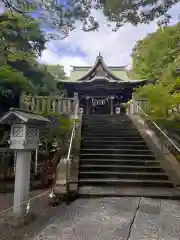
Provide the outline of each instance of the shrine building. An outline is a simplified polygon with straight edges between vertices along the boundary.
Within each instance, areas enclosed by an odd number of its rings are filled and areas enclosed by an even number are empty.
[[[147,80],[133,80],[129,79],[125,66],[107,66],[104,61],[103,57],[99,54],[96,59],[95,63],[92,67],[88,66],[73,66],[73,69],[68,80],[61,81],[59,84],[59,88],[63,86],[67,93],[67,97],[73,97],[74,93],[77,92],[79,97],[80,105],[83,108],[84,114],[114,114],[117,107],[122,105],[122,103],[127,103],[132,97],[133,89],[142,86],[147,83]]]

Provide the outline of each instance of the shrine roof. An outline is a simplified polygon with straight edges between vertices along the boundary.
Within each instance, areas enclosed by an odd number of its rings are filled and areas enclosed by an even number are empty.
[[[139,82],[143,80],[132,80],[128,77],[128,73],[126,69],[126,66],[107,66],[104,61],[103,57],[99,54],[97,57],[95,62],[93,66],[71,66],[73,69],[68,80],[63,81],[63,82],[70,83],[80,83],[91,82],[99,77],[108,79],[109,82],[125,82],[129,83],[134,82]]]

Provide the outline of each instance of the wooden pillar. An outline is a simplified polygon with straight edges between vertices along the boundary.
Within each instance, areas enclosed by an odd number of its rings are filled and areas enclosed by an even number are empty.
[[[90,113],[90,97],[88,95],[86,98],[86,114],[89,115]]]
[[[110,97],[110,115],[113,115],[114,113],[114,96]]]

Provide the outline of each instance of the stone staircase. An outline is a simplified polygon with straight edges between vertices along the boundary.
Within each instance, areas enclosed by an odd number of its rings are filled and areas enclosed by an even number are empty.
[[[175,198],[180,196],[179,191],[175,189],[173,183],[169,179],[167,174],[165,173],[160,165],[160,161],[158,161],[153,153],[148,147],[146,143],[130,119],[127,115],[115,116],[101,114],[97,115],[83,116],[81,152],[80,153],[79,180],[79,184],[78,193],[80,197],[113,196],[134,196],[157,197],[166,197]]]

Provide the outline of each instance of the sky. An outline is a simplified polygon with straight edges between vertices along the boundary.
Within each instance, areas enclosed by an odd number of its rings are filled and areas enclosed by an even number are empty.
[[[94,10],[93,14],[98,21],[100,25],[99,31],[91,32],[83,32],[81,29],[81,25],[77,22],[75,30],[71,32],[69,36],[63,40],[52,40],[47,44],[47,49],[43,51],[42,55],[39,61],[43,63],[54,64],[59,64],[64,66],[65,72],[69,75],[71,70],[71,66],[90,66],[94,63],[99,52],[100,52],[104,59],[107,65],[116,66],[131,66],[132,61],[131,57],[131,53],[134,46],[138,40],[145,38],[148,34],[153,32],[157,30],[157,25],[155,21],[154,21],[149,24],[139,24],[136,28],[130,24],[126,24],[120,28],[118,32],[113,32],[107,25],[107,21],[100,9],[97,11]],[[171,8],[168,13],[172,16],[171,20],[170,25],[177,23],[179,19],[180,9],[180,2]]]

